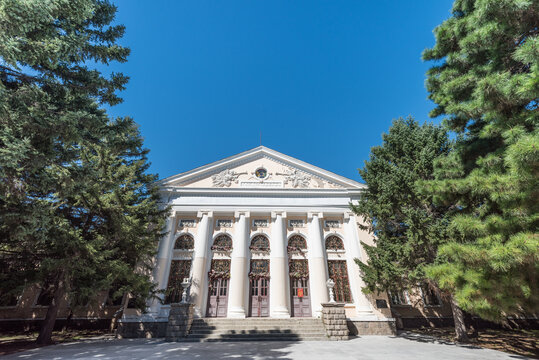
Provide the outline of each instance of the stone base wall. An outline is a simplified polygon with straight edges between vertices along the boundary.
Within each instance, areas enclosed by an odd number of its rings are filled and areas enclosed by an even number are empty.
[[[348,320],[347,325],[351,336],[374,335],[396,335],[397,331],[396,329],[395,320],[379,321],[361,321]]]
[[[349,332],[347,324],[345,308],[344,307],[344,303],[322,303],[322,320],[329,340],[349,340]]]
[[[518,329],[539,330],[539,318],[507,318],[503,324],[496,323],[481,319],[477,317],[473,317],[470,319],[466,319],[466,322],[473,324],[476,329]],[[454,327],[453,317],[415,317],[411,318],[407,317],[402,317],[403,329],[410,329],[424,327],[430,327],[434,328],[445,327]]]
[[[58,318],[55,323],[54,330],[60,330],[64,328],[69,329],[80,329],[103,330],[110,329],[111,319],[101,319],[79,318],[65,319],[67,318]],[[39,331],[43,322],[43,319],[0,319],[0,332],[5,333],[20,332],[35,331]]]
[[[117,338],[160,338],[165,337],[166,334],[167,322],[145,322],[142,321],[138,322],[119,322],[117,330]]]

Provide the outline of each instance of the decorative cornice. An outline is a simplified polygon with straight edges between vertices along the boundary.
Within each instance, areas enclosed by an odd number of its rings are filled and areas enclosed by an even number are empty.
[[[164,187],[160,189],[160,193],[169,195],[174,194],[184,196],[202,195],[213,196],[253,196],[257,197],[272,196],[296,196],[300,197],[308,195],[316,196],[345,197],[359,196],[364,191],[361,189],[342,188],[338,189],[302,189],[286,188],[272,189],[250,188],[190,188]]]

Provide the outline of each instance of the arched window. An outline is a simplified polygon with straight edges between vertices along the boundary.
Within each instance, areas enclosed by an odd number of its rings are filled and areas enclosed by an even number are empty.
[[[183,250],[192,250],[194,247],[194,240],[192,236],[187,234],[186,234],[179,236],[176,240],[174,248],[174,249]]]
[[[251,250],[260,251],[268,251],[270,250],[270,246],[269,241],[267,237],[263,235],[257,235],[252,239],[250,247]]]
[[[232,239],[227,235],[222,234],[224,235],[219,235],[214,241],[213,246],[212,244],[211,250],[229,251],[232,250]]]
[[[302,250],[306,250],[307,246],[306,241],[304,237],[300,235],[293,235],[289,240],[287,249],[289,253],[301,252]]]
[[[331,236],[329,236],[326,240],[326,250],[344,250],[344,247],[342,239],[337,236],[333,235]]]

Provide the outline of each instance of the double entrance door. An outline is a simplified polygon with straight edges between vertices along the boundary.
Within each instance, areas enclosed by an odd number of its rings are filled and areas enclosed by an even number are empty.
[[[269,317],[269,279],[264,277],[259,278],[250,278],[250,305],[249,307],[250,311],[249,316],[254,317]]]
[[[308,277],[291,277],[290,281],[291,281],[292,310],[292,317],[312,317],[309,286],[309,282]]]
[[[228,292],[229,279],[223,278],[215,278],[211,279],[208,299],[208,306],[207,317],[226,317],[227,314]]]

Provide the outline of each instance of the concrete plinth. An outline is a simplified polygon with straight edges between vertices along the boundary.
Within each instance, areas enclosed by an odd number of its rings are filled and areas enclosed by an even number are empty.
[[[168,322],[166,330],[166,341],[177,341],[182,338],[185,338],[189,333],[193,321],[194,311],[194,304],[188,303],[175,303],[171,305]]]
[[[349,340],[349,330],[347,324],[346,314],[345,312],[344,303],[322,303],[322,318],[325,329],[329,340]]]

